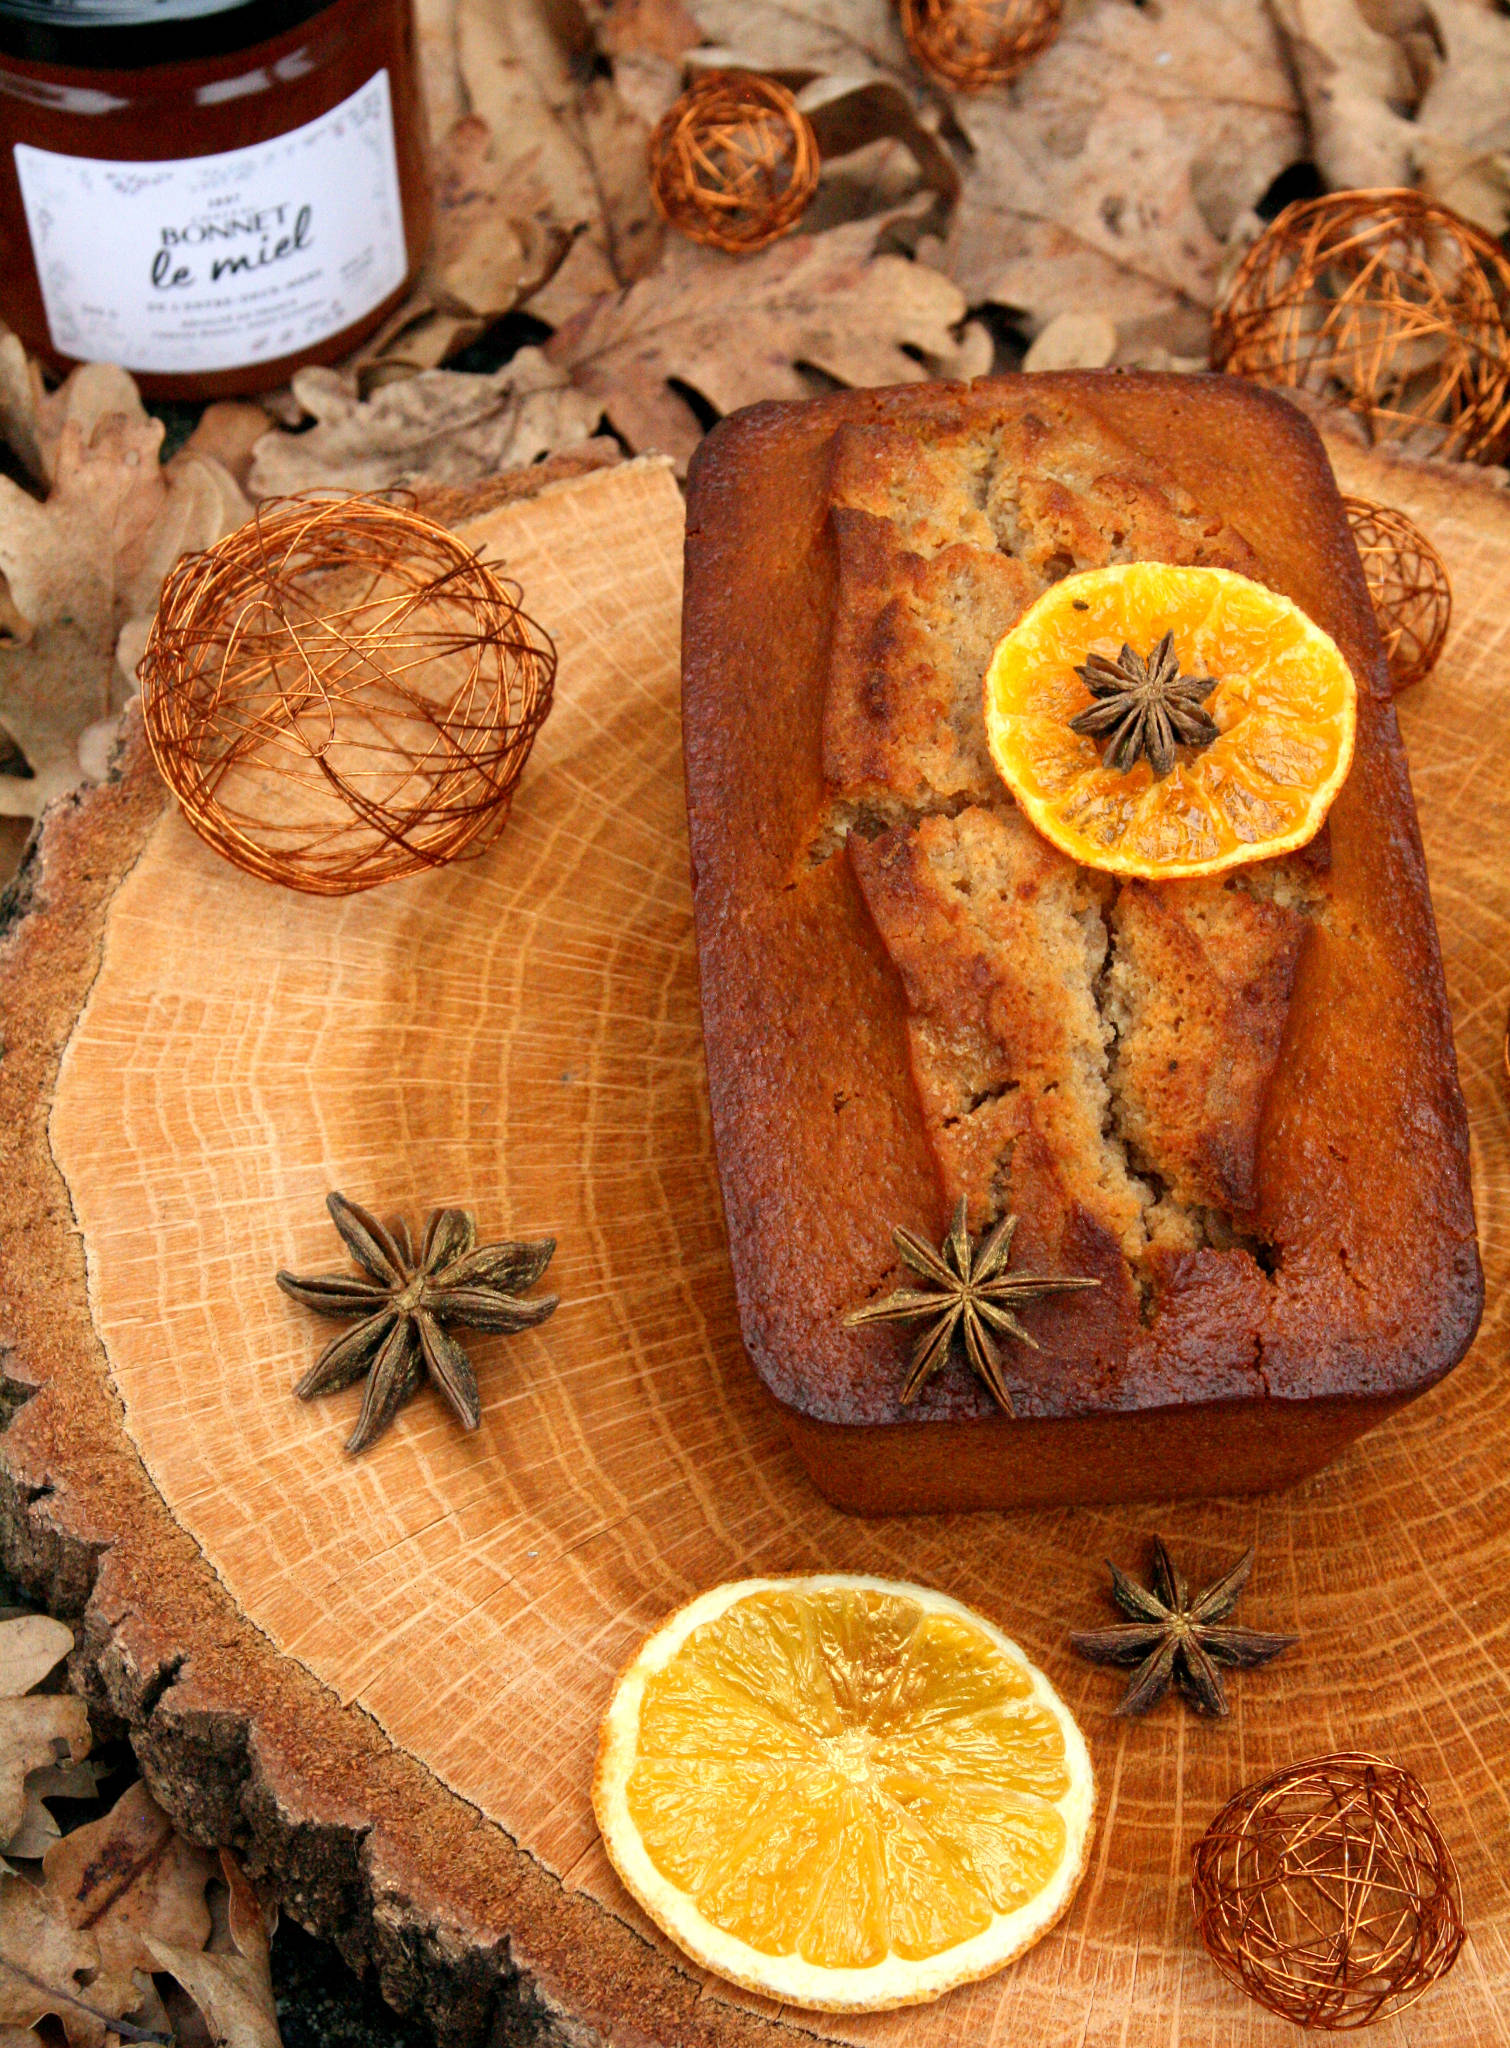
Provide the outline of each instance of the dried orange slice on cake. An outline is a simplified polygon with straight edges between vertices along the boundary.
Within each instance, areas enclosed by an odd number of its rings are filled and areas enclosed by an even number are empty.
[[[1084,1865],[1096,1792],[1079,1728],[1046,1679],[992,1623],[939,1592],[868,1577],[831,1575],[724,1584],[683,1608],[650,1637],[621,1676],[604,1722],[592,1798],[606,1848],[626,1886],[671,1939],[710,1970],[769,1997],[821,2010],[876,2010],[930,2001],[955,1985],[993,1973],[1046,1932],[1069,1905]]]
[[[1289,599],[1229,570],[1142,562],[1068,575],[1039,598],[997,645],[985,682],[986,732],[997,769],[1038,831],[1082,865],[1156,879],[1198,876],[1291,851],[1314,838],[1352,763],[1357,686],[1338,646]]]

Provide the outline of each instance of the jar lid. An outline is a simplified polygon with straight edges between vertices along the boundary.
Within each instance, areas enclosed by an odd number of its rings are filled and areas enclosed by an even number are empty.
[[[0,0],[0,55],[69,69],[126,70],[233,55],[274,39],[329,8],[335,0]]]

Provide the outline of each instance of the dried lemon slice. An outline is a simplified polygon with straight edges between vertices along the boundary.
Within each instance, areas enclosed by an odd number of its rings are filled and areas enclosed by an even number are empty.
[[[1315,836],[1352,763],[1356,716],[1355,680],[1335,643],[1290,600],[1234,572],[1137,562],[1070,575],[1046,591],[998,644],[985,680],[985,727],[996,767],[1034,826],[1082,865],[1155,879],[1199,876],[1294,850]],[[1163,774],[1121,727],[1123,766],[1113,762],[1115,734],[1103,717],[1099,733],[1076,731],[1070,721],[1118,707],[1096,697],[1077,671],[1088,665],[1104,681],[1130,649],[1129,675],[1156,659],[1168,634],[1166,672],[1195,686],[1176,690],[1173,765]],[[1180,743],[1182,731],[1209,735],[1193,744]]]
[[[726,1583],[684,1607],[647,1640],[621,1677],[604,1721],[592,1799],[609,1856],[630,1891],[671,1938],[708,1969],[770,1997],[821,2010],[874,2010],[930,2001],[957,1984],[993,1973],[1045,1933],[1067,1908],[1083,1868],[1096,1796],[1089,1756],[1074,1720],[1045,1678],[993,1624],[939,1592],[870,1577],[828,1576]]]

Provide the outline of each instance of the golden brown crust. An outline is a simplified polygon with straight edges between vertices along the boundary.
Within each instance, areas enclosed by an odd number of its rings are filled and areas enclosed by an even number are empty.
[[[1320,441],[1291,408],[1230,380],[1075,374],[843,396],[809,406],[757,407],[716,429],[693,466],[684,647],[687,763],[712,1104],[748,1348],[767,1385],[796,1414],[841,1425],[898,1421],[900,1339],[842,1328],[842,1313],[890,1283],[892,1223],[938,1235],[948,1212],[917,1089],[906,980],[890,959],[852,863],[831,858],[855,812],[836,818],[823,709],[842,556],[826,517],[830,491],[844,510],[897,526],[903,549],[925,562],[958,545],[970,503],[988,528],[992,493],[961,451],[1074,419],[1132,452],[1126,464],[1102,466],[1101,524],[1114,487],[1149,534],[1170,517],[1193,548],[1215,551],[1293,597],[1336,639],[1362,682],[1358,761],[1332,816],[1328,904],[1295,957],[1294,910],[1245,899],[1227,915],[1221,947],[1186,965],[1205,1014],[1206,1096],[1262,954],[1244,1073],[1229,1077],[1228,1145],[1179,1149],[1186,1199],[1218,1188],[1235,1208],[1251,1187],[1243,1232],[1266,1247],[1263,1271],[1240,1247],[1203,1249],[1150,1230],[1151,1320],[1110,1316],[1092,1333],[1091,1295],[1042,1306],[1044,1354],[1023,1362],[1023,1411],[1046,1416],[1327,1396],[1389,1401],[1426,1386],[1459,1358],[1476,1325],[1481,1289],[1468,1187],[1465,1125],[1411,800],[1368,600]],[[1096,1272],[1111,1239],[1105,1224],[1066,1194],[1055,1225],[1065,1266]],[[988,1404],[962,1370],[951,1367],[910,1414],[920,1420],[984,1417]],[[906,434],[927,485],[900,524],[891,444]],[[1041,1130],[1015,1137],[1012,1167],[1065,1175]],[[1253,1115],[1279,1020],[1286,1035],[1254,1143]],[[1343,1428],[1332,1408],[1315,1439],[1328,1455]],[[865,829],[910,827],[883,807]],[[1293,971],[1296,991],[1284,1026],[1281,985]],[[926,835],[905,856],[915,884]],[[874,1432],[899,1452],[913,1432]],[[958,812],[958,788],[934,807]],[[908,594],[927,586],[909,564]]]

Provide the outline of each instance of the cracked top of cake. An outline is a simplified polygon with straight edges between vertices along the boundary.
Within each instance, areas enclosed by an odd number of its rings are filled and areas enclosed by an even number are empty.
[[[1477,1283],[1460,1101],[1410,797],[1366,601],[1324,455],[1307,425],[1276,402],[1217,380],[1065,377],[1011,379],[751,410],[710,438],[691,482],[686,658],[689,784],[710,1083],[746,1342],[772,1390],[811,1416],[894,1420],[905,1338],[840,1321],[895,1277],[894,1223],[934,1238],[962,1195],[974,1230],[1016,1212],[1024,1264],[1100,1278],[1101,1289],[1030,1311],[1043,1352],[1011,1351],[1017,1411],[1045,1414],[1418,1383],[1450,1365],[1472,1328]],[[1301,853],[1199,881],[1125,881],[1078,866],[1032,829],[996,772],[986,744],[981,684],[995,644],[1049,584],[1072,571],[1139,559],[1231,569],[1290,595],[1337,640],[1361,685],[1357,764],[1321,839]],[[989,1398],[952,1365],[908,1414],[983,1413]],[[1431,1231],[1410,1229],[1423,1197]]]

